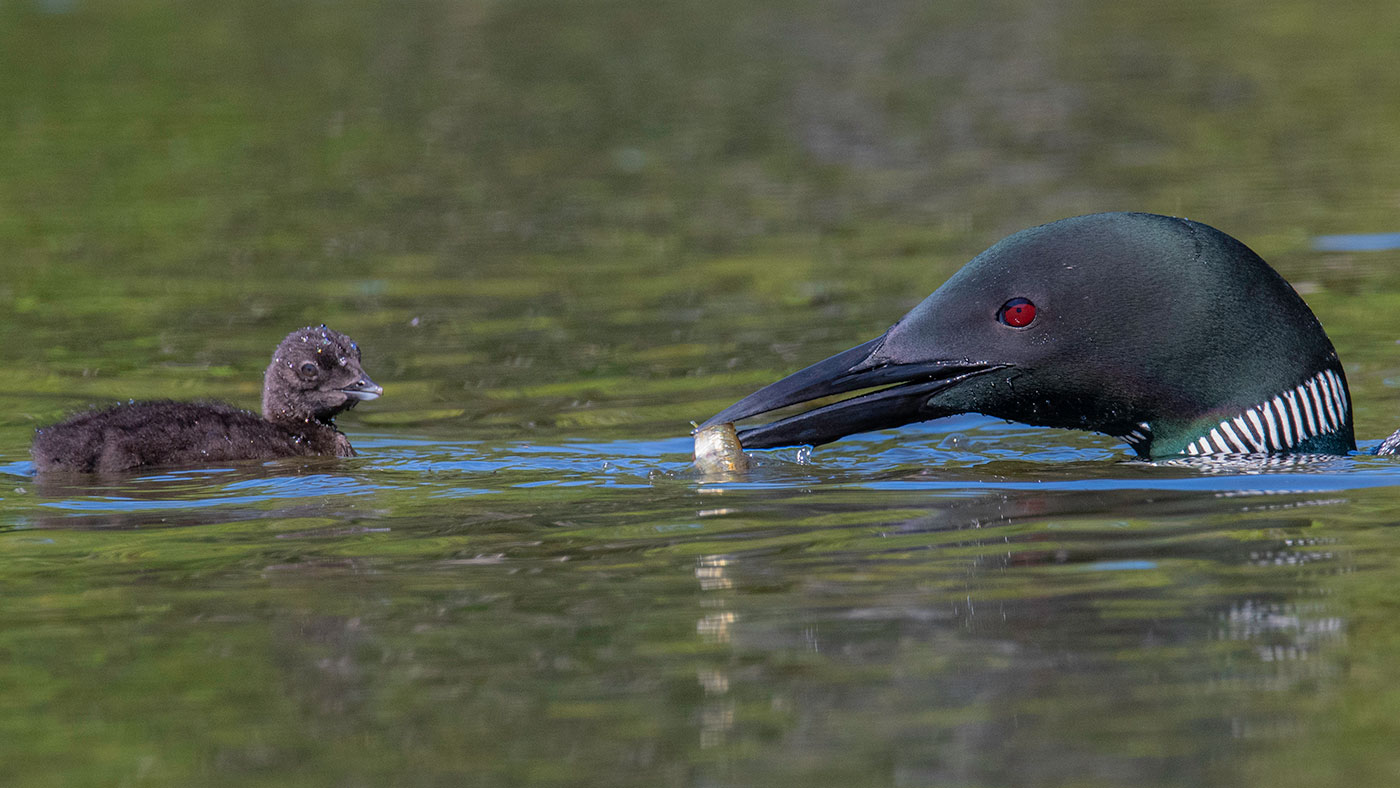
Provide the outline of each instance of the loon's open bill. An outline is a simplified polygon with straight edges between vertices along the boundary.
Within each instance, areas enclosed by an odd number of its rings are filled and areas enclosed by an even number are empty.
[[[829,396],[880,387],[874,391],[742,431],[738,439],[749,450],[790,445],[820,445],[854,433],[884,429],[962,412],[935,404],[935,394],[975,376],[1005,368],[1005,365],[937,361],[900,363],[878,355],[887,337],[882,336],[801,370],[742,399],[707,421],[701,428],[720,423],[736,421]]]
[[[1067,219],[1015,233],[976,257],[881,336],[790,375],[734,403],[701,426],[737,421],[831,396],[866,391],[853,397],[740,431],[739,438],[750,449],[823,444],[845,436],[966,412],[976,412],[1029,424],[1096,431],[1123,438],[1140,457],[1291,452],[1342,454],[1355,449],[1350,396],[1337,353],[1316,318],[1289,284],[1244,244],[1214,228],[1187,220],[1142,213],[1108,213]]]

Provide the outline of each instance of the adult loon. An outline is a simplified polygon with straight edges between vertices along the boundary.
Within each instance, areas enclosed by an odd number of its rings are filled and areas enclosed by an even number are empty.
[[[346,436],[334,428],[333,417],[362,401],[378,398],[383,392],[362,370],[360,348],[346,336],[323,325],[294,331],[280,342],[264,375],[261,416],[220,403],[158,401],[138,402],[76,415],[63,422],[37,431],[31,450],[37,472],[67,471],[108,473],[155,465],[176,465],[313,455],[353,456],[355,452]]]
[[[739,438],[746,448],[823,444],[851,434],[974,411],[1028,424],[1096,431],[1121,438],[1143,459],[1223,454],[1302,453],[1343,454],[1355,450],[1351,401],[1345,375],[1334,348],[1314,315],[1288,283],[1241,241],[1195,221],[1143,213],[1103,213],[1061,220],[1015,233],[980,254],[879,337],[795,373],[744,398],[709,419],[701,428],[739,420],[824,397],[869,389],[873,391],[741,431]],[[1380,447],[1383,454],[1400,450],[1399,431]]]

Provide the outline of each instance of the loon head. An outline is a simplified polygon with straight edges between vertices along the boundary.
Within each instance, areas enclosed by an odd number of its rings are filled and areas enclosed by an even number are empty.
[[[335,416],[362,401],[376,399],[384,390],[369,378],[361,366],[360,347],[347,336],[322,325],[294,330],[279,344],[265,373],[262,408],[264,417],[274,422],[330,422]]]
[[[869,389],[866,393],[741,431],[740,439],[746,448],[823,444],[851,434],[973,411],[1035,425],[1095,431],[1122,438],[1144,459],[1180,455],[1288,452],[1343,453],[1355,449],[1349,392],[1336,352],[1315,316],[1288,283],[1248,247],[1225,233],[1193,221],[1144,213],[1105,213],[1067,219],[1015,233],[983,252],[879,337],[799,371],[740,400],[701,426],[736,421],[812,400]]]

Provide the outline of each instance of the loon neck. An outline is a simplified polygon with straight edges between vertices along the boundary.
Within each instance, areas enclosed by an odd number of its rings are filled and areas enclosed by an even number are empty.
[[[1197,456],[1232,454],[1258,454],[1286,452],[1343,454],[1355,448],[1350,398],[1344,374],[1339,366],[1317,372],[1294,387],[1285,389],[1265,400],[1246,407],[1216,409],[1188,422],[1179,424],[1142,422],[1121,436],[1142,458],[1159,458],[1178,455]]]

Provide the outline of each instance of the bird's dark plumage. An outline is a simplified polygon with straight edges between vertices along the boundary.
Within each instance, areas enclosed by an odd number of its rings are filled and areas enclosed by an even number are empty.
[[[383,392],[362,370],[359,347],[343,334],[322,326],[303,328],[288,335],[279,345],[264,375],[263,416],[220,403],[158,401],[133,403],[76,415],[63,422],[37,431],[31,451],[37,471],[116,472],[147,466],[182,465],[295,456],[354,456],[354,451],[345,435],[334,428],[333,418],[359,401],[376,398]]]
[[[746,448],[825,443],[847,435],[965,412],[977,412],[1030,424],[1097,431],[1122,438],[1142,457],[1290,452],[1341,454],[1355,449],[1350,393],[1337,354],[1316,318],[1289,284],[1244,244],[1214,228],[1187,220],[1142,213],[1107,213],[1068,219],[1018,232],[981,253],[880,337],[799,371],[735,403],[701,426],[739,420],[831,395],[882,388],[740,432]]]
[[[1383,441],[1377,448],[1377,454],[1384,455],[1389,455],[1400,454],[1400,430],[1398,430]]]

